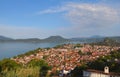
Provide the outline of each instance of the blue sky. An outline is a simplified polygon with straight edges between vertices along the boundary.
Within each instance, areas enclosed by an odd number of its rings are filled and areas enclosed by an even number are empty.
[[[120,0],[0,0],[0,35],[2,35],[14,38],[45,38],[50,36],[59,35],[67,38],[78,37],[87,37],[95,35],[108,36],[120,36],[120,30],[119,32],[120,26],[120,8],[119,10],[120,4]]]

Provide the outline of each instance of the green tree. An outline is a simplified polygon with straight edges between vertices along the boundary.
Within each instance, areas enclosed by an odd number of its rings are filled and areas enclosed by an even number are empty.
[[[77,48],[82,47],[84,47],[80,44],[76,44],[74,47],[74,48],[79,47]]]
[[[40,69],[40,76],[46,76],[48,72],[49,69],[50,71],[50,67],[47,65],[43,65]]]
[[[89,67],[85,64],[80,65],[82,66],[77,67],[73,70],[71,72],[71,76],[74,77],[79,77],[83,76],[83,70],[87,69]]]
[[[14,70],[22,65],[16,63],[15,61],[8,59],[3,59],[0,64],[1,69],[2,71],[6,70],[7,71]]]
[[[47,64],[44,60],[40,60],[34,59],[30,61],[27,66],[30,67],[34,67],[38,66],[41,67],[45,65],[47,65]]]

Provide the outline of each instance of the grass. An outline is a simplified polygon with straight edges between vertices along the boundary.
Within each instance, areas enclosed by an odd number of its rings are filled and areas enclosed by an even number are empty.
[[[39,72],[40,68],[38,67],[30,67],[26,68],[19,68],[15,70],[9,71],[3,71],[1,75],[0,76],[1,77],[41,77],[39,76],[40,70]]]

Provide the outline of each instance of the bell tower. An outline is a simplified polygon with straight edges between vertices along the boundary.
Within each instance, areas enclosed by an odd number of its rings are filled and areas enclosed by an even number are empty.
[[[107,65],[104,69],[104,73],[109,73],[109,67]]]

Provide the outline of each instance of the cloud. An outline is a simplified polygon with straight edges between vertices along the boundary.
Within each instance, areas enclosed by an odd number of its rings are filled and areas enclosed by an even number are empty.
[[[83,3],[84,4],[78,3],[74,3],[70,2],[56,8],[52,8],[45,10],[39,12],[39,14],[49,14],[60,13],[64,13],[64,15],[68,21],[69,20],[76,28],[80,27],[78,28],[84,27],[93,28],[97,27],[96,28],[112,26],[116,24],[120,23],[120,14],[119,16],[120,11],[116,8],[111,7],[106,5],[99,4],[95,4]]]
[[[36,13],[39,14],[47,14],[50,13],[48,14],[53,13],[57,13],[62,12],[68,10],[64,7],[57,7],[55,8],[49,9],[38,12]]]
[[[61,29],[55,31],[58,31],[55,33],[63,34],[64,36],[73,37],[96,35],[119,35],[120,32],[117,31],[120,31],[116,28],[120,28],[119,26],[120,24],[120,11],[118,7],[114,7],[114,4],[110,5],[109,4],[100,2],[101,3],[93,3],[95,4],[89,3],[76,3],[70,2],[63,4],[63,5],[52,8],[47,9],[39,12],[38,15],[47,14],[53,15],[52,14],[58,13],[64,16],[67,21],[70,21],[68,22],[72,24],[68,27],[64,26],[66,27],[61,27]]]
[[[92,26],[96,27],[100,27],[104,26],[103,27],[112,25],[113,24],[118,23],[120,19],[119,19],[120,17],[118,11],[112,8],[105,6],[98,5],[84,4],[79,5],[81,4],[69,4],[70,9],[71,8],[66,15],[71,22],[76,25],[81,25],[89,27],[89,26],[92,27]]]

